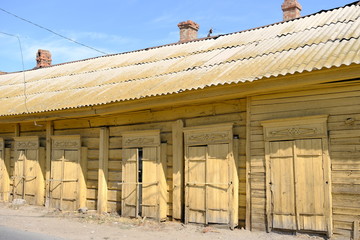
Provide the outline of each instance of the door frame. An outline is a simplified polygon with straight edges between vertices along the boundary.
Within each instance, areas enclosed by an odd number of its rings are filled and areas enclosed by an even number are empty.
[[[184,158],[185,162],[184,166],[185,168],[184,174],[185,194],[185,223],[188,223],[189,215],[189,190],[186,185],[188,181],[189,175],[188,166],[189,168],[188,157],[189,147],[192,147],[206,145],[206,146],[214,144],[228,144],[229,148],[229,180],[231,184],[229,191],[229,222],[228,224],[231,229],[235,228],[238,224],[239,195],[238,197],[239,180],[237,168],[237,153],[234,154],[234,149],[238,149],[234,146],[233,131],[233,123],[224,123],[222,124],[217,124],[201,126],[191,127],[187,127],[183,129],[184,135],[184,140],[185,154]],[[207,210],[205,208],[205,214],[207,214]],[[207,225],[207,219],[205,223]],[[206,183],[205,186],[206,189]],[[206,201],[205,204],[206,207]]]
[[[36,205],[44,205],[45,189],[44,169],[45,161],[44,148],[40,147],[40,141],[38,136],[25,136],[23,137],[14,137],[14,141],[15,158],[18,156],[17,152],[24,150],[32,150],[36,151],[36,159],[32,159],[35,161],[35,176],[32,177],[35,182],[34,197],[34,201]],[[22,199],[26,199],[26,184],[27,180],[25,174],[26,165],[26,160],[24,160],[23,165],[23,176],[21,176],[22,185],[23,185],[22,195]],[[20,176],[13,176],[13,198],[15,198],[16,186],[15,187],[16,178],[20,178]],[[17,160],[18,159],[14,159],[15,165]],[[15,168],[14,173],[15,175]]]
[[[157,220],[162,221],[166,220],[167,214],[167,191],[166,172],[167,162],[166,155],[167,143],[161,143],[160,134],[160,130],[144,130],[140,131],[136,131],[126,132],[122,133],[122,144],[123,152],[122,169],[124,169],[125,159],[125,149],[136,149],[150,147],[155,147],[157,152],[157,167],[156,165],[157,191],[156,201],[157,203]],[[138,207],[139,209],[138,203],[139,191],[138,176],[136,176],[136,183],[126,183],[125,178],[125,174],[123,171],[122,176],[121,183],[124,187],[124,184],[136,184],[136,216],[138,213]],[[125,198],[124,191],[122,191],[121,202],[121,208],[123,211],[125,204]],[[135,166],[138,170],[138,161]]]
[[[86,148],[81,147],[81,135],[62,135],[56,136],[51,136],[52,143],[50,168],[49,191],[49,206],[51,206],[52,196],[51,189],[51,185],[55,182],[60,182],[61,185],[63,185],[63,182],[68,182],[72,181],[76,182],[76,190],[77,192],[75,198],[75,205],[77,209],[81,208],[86,206],[86,179],[85,175],[87,170],[86,167]],[[77,169],[76,168],[77,174],[77,179],[72,179],[66,180],[68,179],[63,179],[63,175],[60,179],[53,179],[52,166],[52,162],[55,155],[53,151],[60,150],[64,151],[69,150],[77,150],[77,157],[76,161]],[[59,202],[60,200],[60,207],[62,206],[62,202],[63,194],[61,189],[60,197]],[[64,164],[64,160],[62,160],[61,167],[63,172]]]
[[[292,118],[278,119],[262,121],[265,147],[266,187],[266,212],[267,230],[269,233],[272,229],[272,219],[271,196],[270,164],[270,142],[275,141],[279,141],[307,139],[321,139],[322,142],[324,177],[326,184],[324,191],[325,195],[324,202],[325,200],[325,216],[327,220],[326,224],[327,226],[327,236],[331,237],[333,231],[332,220],[332,210],[331,181],[331,162],[329,154],[329,146],[327,126],[328,115],[315,115],[317,116],[312,116]]]

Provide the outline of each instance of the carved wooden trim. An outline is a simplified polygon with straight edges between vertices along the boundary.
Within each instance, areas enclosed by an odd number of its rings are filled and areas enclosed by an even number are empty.
[[[260,122],[264,129],[264,141],[281,140],[288,140],[308,138],[322,138],[327,136],[327,115],[316,116],[295,118],[279,119]]]
[[[81,140],[80,135],[72,135],[68,136],[64,135],[66,136],[51,136],[52,142],[52,149],[60,149],[64,150],[69,149],[80,149],[81,147]]]
[[[36,150],[39,148],[39,137],[35,136],[32,136],[28,137],[15,137],[14,139],[15,141],[14,146],[15,150]]]
[[[123,139],[123,148],[140,147],[155,146],[159,146],[160,144],[160,130],[144,130],[146,131],[141,131],[127,132],[122,134]]]
[[[231,143],[232,141],[233,136],[232,129],[232,124],[219,124],[217,125],[210,125],[198,127],[189,127],[184,129],[185,146],[186,145],[199,145],[208,144],[227,143]]]

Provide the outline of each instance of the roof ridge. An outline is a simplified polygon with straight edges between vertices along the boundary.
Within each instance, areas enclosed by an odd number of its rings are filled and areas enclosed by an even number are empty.
[[[352,3],[341,6],[334,8],[325,10],[321,10],[317,12],[297,18],[285,21],[282,21],[269,24],[253,28],[243,30],[224,34],[220,34],[215,36],[200,38],[185,42],[178,42],[161,45],[139,49],[122,52],[98,56],[77,60],[61,63],[56,64],[45,67],[38,69],[35,68],[26,70],[24,71],[26,72],[36,71],[37,70],[50,68],[75,63],[89,61],[100,58],[107,57],[122,55],[138,52],[147,51],[152,49],[156,49],[171,46],[185,44],[193,43],[194,42],[210,40],[214,40],[220,37],[225,36],[256,30],[266,28],[284,23],[298,20],[319,14],[332,11],[350,6],[356,5],[360,5],[360,1],[359,0]],[[17,72],[12,72],[5,74],[7,75],[15,73],[22,73],[23,71],[15,71]]]

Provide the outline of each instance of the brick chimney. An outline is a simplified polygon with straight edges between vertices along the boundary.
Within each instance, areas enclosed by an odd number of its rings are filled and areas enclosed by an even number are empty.
[[[283,16],[283,20],[285,21],[290,20],[301,17],[301,13],[302,7],[298,2],[297,0],[285,0],[283,4],[282,3]]]
[[[190,20],[182,22],[181,21],[178,25],[178,26],[180,30],[180,42],[185,42],[197,39],[198,38],[198,34],[199,26],[198,24]]]
[[[50,51],[46,50],[39,49],[37,53],[36,58],[37,63],[36,68],[41,68],[51,66],[52,60]]]

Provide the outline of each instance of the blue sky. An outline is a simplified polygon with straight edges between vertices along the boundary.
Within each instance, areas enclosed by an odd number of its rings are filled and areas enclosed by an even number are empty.
[[[210,28],[214,29],[213,35],[235,32],[278,22],[282,20],[281,4],[284,0],[182,0],[178,1],[168,0],[55,0],[13,0],[9,1],[3,0],[0,4],[1,8],[77,41],[95,48],[107,53],[119,53],[176,42],[180,39],[177,23],[190,19],[200,24],[199,37],[205,37]],[[54,64],[103,55],[97,52],[73,43],[0,11],[0,32],[20,36],[23,52],[25,69],[30,69],[36,66],[35,56],[38,49],[46,49],[51,51]],[[0,34],[0,71],[10,72],[22,70],[21,54],[17,38]],[[334,8],[356,1],[354,0],[298,0],[303,7],[302,15],[312,14],[321,10]]]

